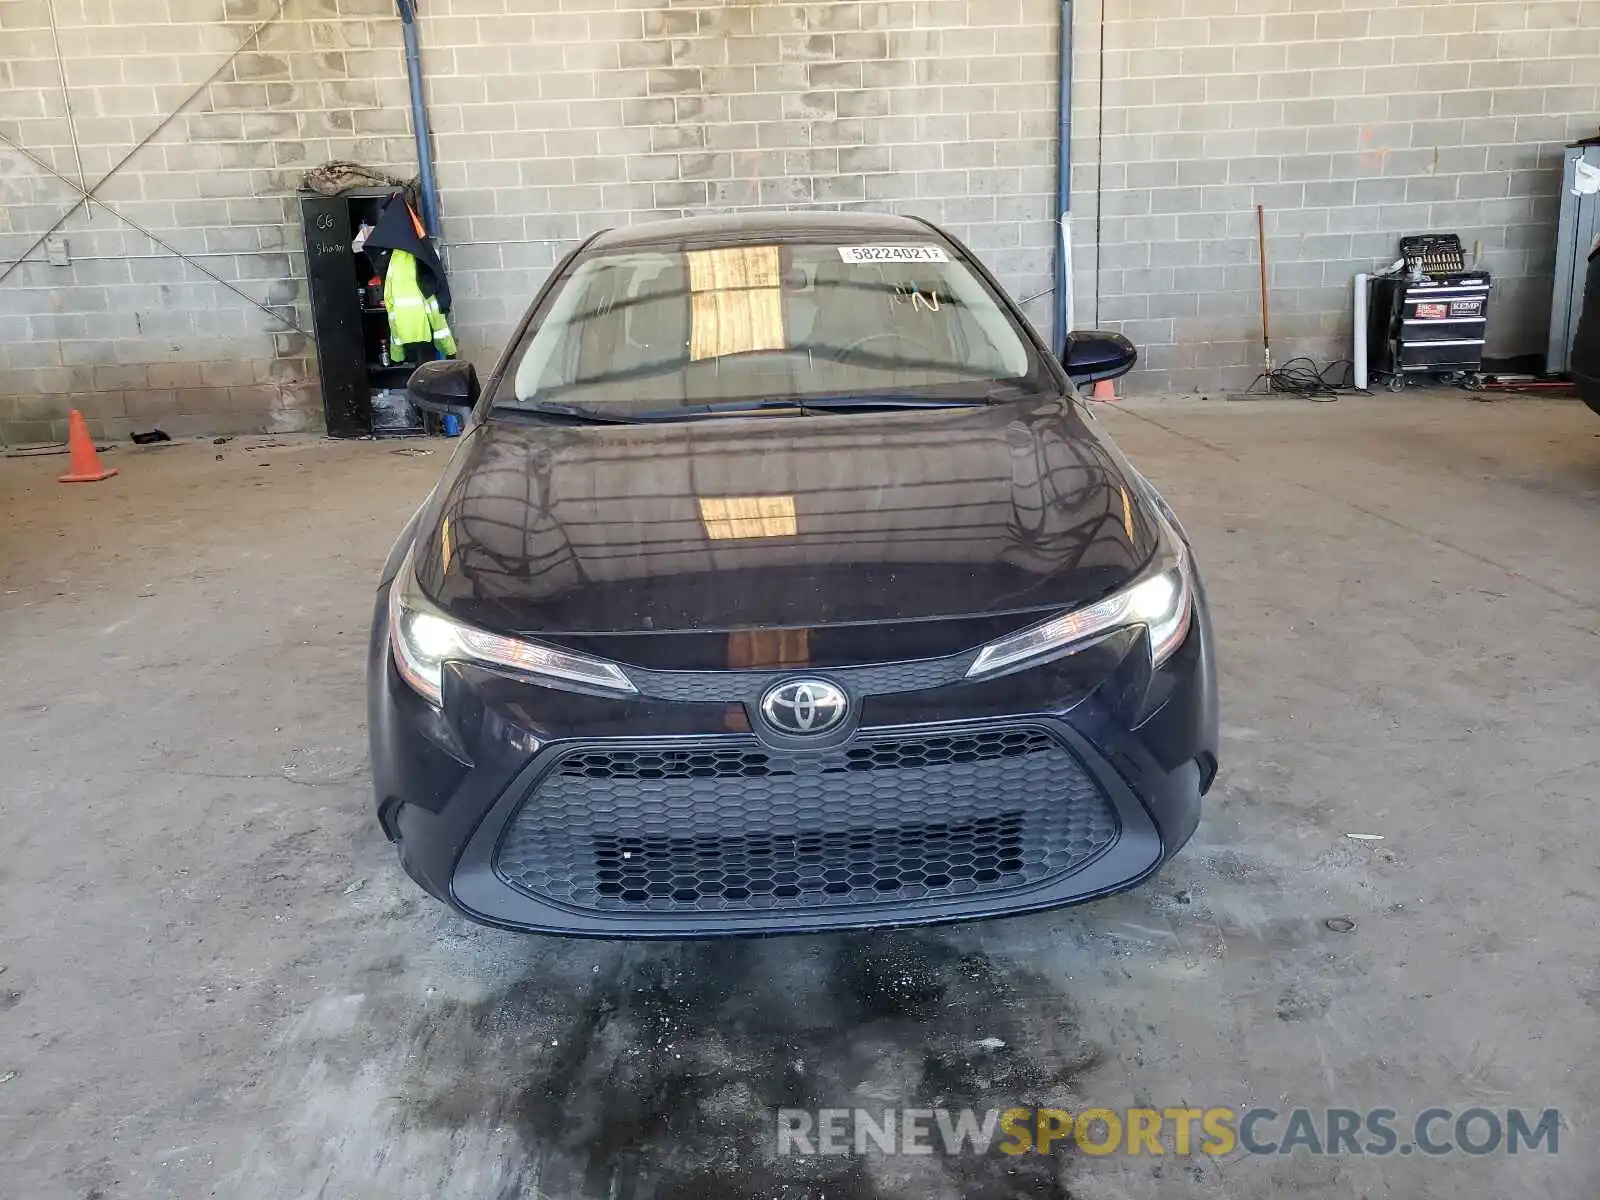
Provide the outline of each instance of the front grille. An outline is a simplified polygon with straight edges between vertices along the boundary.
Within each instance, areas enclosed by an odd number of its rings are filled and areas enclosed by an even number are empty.
[[[738,702],[760,694],[769,686],[809,668],[762,670],[681,671],[648,670],[629,665],[626,672],[642,696],[683,703]],[[969,651],[950,657],[853,667],[815,668],[816,673],[836,681],[862,697],[917,691],[962,682],[977,652]]]
[[[786,753],[767,749],[752,738],[731,738],[698,747],[579,745],[559,755],[507,826],[496,860],[502,878],[534,896],[584,908],[620,912],[719,912],[820,908],[966,896],[1038,885],[1083,866],[1115,841],[1119,827],[1114,809],[1074,755],[1043,728],[1011,726],[910,736],[864,735],[848,746],[820,752]]]

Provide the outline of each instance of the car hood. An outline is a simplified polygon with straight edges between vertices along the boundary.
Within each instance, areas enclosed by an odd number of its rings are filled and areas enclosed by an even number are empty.
[[[661,652],[661,633],[716,634],[719,647],[729,631],[877,627],[848,652],[854,657],[917,656],[954,651],[1028,622],[1041,610],[1090,602],[1127,583],[1150,557],[1158,538],[1156,522],[1114,449],[1069,401],[1038,399],[992,406],[577,427],[499,415],[473,428],[421,516],[414,555],[420,587],[444,612],[483,628],[587,646],[628,661],[686,665],[684,646]]]

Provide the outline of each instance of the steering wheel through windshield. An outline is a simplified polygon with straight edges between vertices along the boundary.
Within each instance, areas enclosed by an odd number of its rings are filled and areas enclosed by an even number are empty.
[[[933,344],[923,338],[908,336],[896,331],[879,331],[864,335],[841,348],[835,356],[837,360],[842,362],[873,342],[891,340],[924,352],[926,362],[931,364],[939,362],[938,349]],[[922,365],[908,362],[907,365]]]

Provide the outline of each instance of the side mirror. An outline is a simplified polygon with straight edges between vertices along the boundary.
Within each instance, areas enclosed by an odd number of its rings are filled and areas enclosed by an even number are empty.
[[[407,397],[417,409],[441,415],[454,414],[466,422],[480,395],[480,385],[473,363],[461,360],[440,360],[422,364],[413,371],[407,383]]]
[[[1128,373],[1136,364],[1139,354],[1131,341],[1119,333],[1107,331],[1070,332],[1067,336],[1063,367],[1075,384],[1084,385],[1118,378]]]

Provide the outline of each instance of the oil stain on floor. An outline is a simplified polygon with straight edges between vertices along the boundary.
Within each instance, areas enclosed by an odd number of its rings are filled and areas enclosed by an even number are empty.
[[[421,1082],[407,1097],[415,1123],[452,1130],[477,1121],[513,1129],[527,1160],[504,1194],[615,1197],[621,1200],[744,1200],[748,1198],[867,1200],[948,1194],[980,1199],[1066,1196],[1050,1159],[1020,1166],[1009,1158],[778,1155],[775,1116],[780,1109],[984,1106],[991,1103],[1071,1103],[1073,1077],[1094,1063],[1097,1054],[1039,979],[929,935],[891,934],[873,937],[717,943],[624,952],[572,1007],[561,1033],[530,1057],[515,1031],[543,1024],[553,997],[535,981],[521,982],[455,1016],[484,1054],[513,1069],[435,1091]]]
[[[540,956],[540,970],[471,1001],[435,998],[420,1006],[394,995],[383,979],[405,970],[399,961],[376,962],[365,993],[325,1002],[293,1031],[296,1077],[279,1082],[306,1095],[302,1125],[261,1139],[238,1183],[244,1195],[297,1178],[305,1196],[473,1195],[500,1200],[752,1200],[1069,1199],[1061,1157],[945,1154],[936,1135],[929,1156],[778,1154],[777,1110],[1002,1107],[1032,1104],[1072,1107],[1081,1098],[1074,1084],[1101,1056],[1081,1030],[1071,1003],[1041,977],[979,951],[949,932],[895,934],[601,947],[566,942]]]
[[[1053,1155],[985,1153],[945,1153],[936,1132],[931,1155],[883,1154],[876,1145],[833,1156],[778,1153],[779,1109],[946,1110],[1191,1103],[1196,1053],[1238,1064],[1269,1027],[1287,1046],[1365,971],[1360,942],[1328,932],[1317,918],[1346,910],[1374,919],[1341,884],[1324,889],[1261,855],[1243,853],[1231,827],[1219,843],[1203,839],[1155,885],[1087,909],[991,924],[830,936],[665,943],[624,943],[520,937],[472,926],[410,897],[400,880],[377,874],[340,928],[349,961],[317,965],[330,987],[261,1051],[260,1124],[253,1126],[224,1193],[240,1200],[405,1200],[452,1196],[509,1200],[1097,1200],[1177,1196],[1220,1183],[1224,1164],[1198,1156],[1146,1161],[1093,1159],[1059,1145]],[[1222,1075],[1206,1094],[1232,1101],[1247,1081]],[[1228,1000],[1225,970],[1240,990]],[[1299,1185],[1314,1163],[1293,1170]]]

